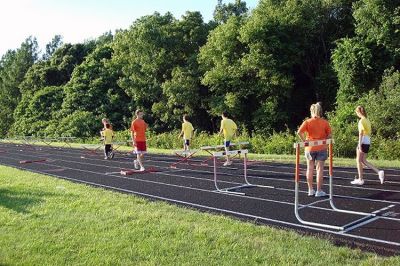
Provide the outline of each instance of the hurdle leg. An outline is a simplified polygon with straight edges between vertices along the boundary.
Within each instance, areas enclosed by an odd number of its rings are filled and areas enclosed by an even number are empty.
[[[181,158],[181,159],[174,163],[170,165],[170,168],[177,168],[177,165],[186,162],[189,164],[189,159],[193,157],[195,153],[195,152],[193,153],[189,153],[189,156],[181,156],[180,154],[176,153],[174,154],[176,155]]]
[[[213,156],[213,160],[214,174],[214,184],[217,191],[223,193],[227,193],[241,195],[245,195],[245,193],[241,192],[231,191],[229,191],[236,188],[240,188],[239,187],[224,189],[220,189],[218,185],[217,178],[217,157]]]
[[[248,187],[253,187],[270,188],[276,188],[273,186],[257,185],[250,183],[247,178],[247,163],[248,165],[247,153],[245,153],[244,156],[244,175],[245,183],[246,183]]]

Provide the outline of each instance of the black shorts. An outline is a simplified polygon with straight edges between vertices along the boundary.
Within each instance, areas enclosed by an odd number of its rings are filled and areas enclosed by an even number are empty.
[[[112,150],[112,145],[110,144],[105,144],[104,149],[105,153],[107,154],[111,152]]]
[[[370,145],[368,144],[361,144],[361,151],[364,153],[368,153],[369,151]]]

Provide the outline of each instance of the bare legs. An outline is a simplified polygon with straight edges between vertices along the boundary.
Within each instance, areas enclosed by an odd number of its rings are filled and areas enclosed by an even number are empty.
[[[309,190],[309,191],[313,190],[313,180],[314,170],[314,166],[316,166],[316,171],[317,187],[317,191],[321,191],[322,190],[323,180],[323,175],[324,165],[325,161],[319,161],[307,160],[307,174],[306,172],[307,178],[307,182]]]
[[[230,160],[228,153],[229,151],[229,145],[227,148],[225,145],[226,159],[226,163],[225,161],[224,166],[231,165],[232,163]]]
[[[371,169],[379,175],[379,169],[378,169],[366,160],[367,154],[359,150],[361,149],[357,148],[356,150],[357,154],[356,160],[357,164],[358,174],[360,180],[363,180],[363,167],[364,165],[369,168]]]
[[[144,170],[143,161],[144,154],[142,153],[137,153],[137,159],[134,161],[135,167],[136,168],[138,169],[140,166],[140,170]]]

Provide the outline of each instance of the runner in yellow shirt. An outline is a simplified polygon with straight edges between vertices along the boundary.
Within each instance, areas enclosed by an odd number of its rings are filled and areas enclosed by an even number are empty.
[[[114,135],[114,133],[112,129],[111,130],[111,125],[108,123],[105,124],[105,129],[101,131],[101,136],[104,143],[104,151],[105,159],[111,159],[115,156],[114,155],[112,147],[112,143]]]
[[[194,129],[192,124],[189,122],[189,118],[188,115],[184,115],[183,118],[182,129],[180,135],[177,137],[180,138],[183,134],[184,150],[187,151],[190,149],[190,142],[193,136]]]
[[[357,147],[356,152],[357,156],[356,158],[358,173],[358,179],[356,176],[355,180],[351,181],[351,184],[356,185],[364,185],[363,172],[363,167],[366,166],[368,167],[378,174],[379,179],[382,185],[385,179],[384,171],[377,168],[369,162],[367,160],[367,156],[370,148],[371,142],[371,124],[367,116],[366,109],[362,106],[357,106],[355,110],[356,114],[360,120],[359,120],[358,124],[359,138]]]
[[[229,119],[227,112],[223,112],[221,116],[222,117],[220,130],[219,135],[223,134],[224,138],[224,141],[225,151],[228,152],[231,141],[236,134],[237,128],[237,126],[235,122],[231,119]],[[229,157],[230,156],[226,155],[226,161],[223,166],[227,166],[232,164],[232,162]]]

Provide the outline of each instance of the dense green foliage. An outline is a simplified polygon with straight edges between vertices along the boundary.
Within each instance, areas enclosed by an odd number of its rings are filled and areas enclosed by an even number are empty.
[[[30,37],[15,51],[9,51],[0,59],[0,135],[60,135],[71,134],[78,137],[96,136],[101,126],[101,117],[108,117],[116,130],[128,129],[134,111],[138,108],[145,109],[145,118],[154,133],[162,134],[179,129],[182,115],[188,113],[197,130],[213,134],[218,130],[221,111],[227,110],[239,125],[242,135],[258,143],[269,140],[281,143],[282,147],[268,148],[264,145],[252,145],[260,152],[291,152],[286,143],[294,140],[294,132],[309,112],[310,103],[321,101],[333,128],[337,153],[342,156],[353,156],[357,136],[355,107],[360,104],[365,105],[373,126],[373,156],[381,158],[398,158],[400,148],[398,144],[400,123],[397,105],[399,99],[400,43],[400,0],[339,0],[287,1],[261,0],[255,10],[248,10],[245,1],[237,0],[227,5],[218,0],[213,21],[205,22],[199,12],[189,11],[178,20],[170,13],[163,14],[156,13],[139,18],[127,29],[117,31],[115,35],[106,33],[94,40],[79,44],[64,44],[61,36],[56,35],[46,47],[45,53],[41,56],[35,39]]]

